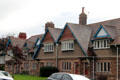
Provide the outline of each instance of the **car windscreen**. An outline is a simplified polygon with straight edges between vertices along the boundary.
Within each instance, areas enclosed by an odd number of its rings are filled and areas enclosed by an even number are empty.
[[[61,79],[62,75],[63,74],[52,74],[50,77],[54,79]]]

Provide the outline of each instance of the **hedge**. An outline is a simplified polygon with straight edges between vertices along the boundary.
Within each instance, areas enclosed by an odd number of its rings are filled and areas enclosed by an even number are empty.
[[[43,77],[47,77],[51,75],[52,73],[59,72],[59,71],[56,67],[46,66],[45,67],[41,67],[40,70],[40,76]]]

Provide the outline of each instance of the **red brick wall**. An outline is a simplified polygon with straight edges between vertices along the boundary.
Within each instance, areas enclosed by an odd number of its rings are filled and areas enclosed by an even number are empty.
[[[50,33],[48,31],[45,37],[43,42],[53,42],[54,41]]]
[[[71,31],[70,31],[68,27],[66,27],[65,31],[64,31],[62,36],[60,40],[60,41],[63,40],[74,40],[74,38]]]

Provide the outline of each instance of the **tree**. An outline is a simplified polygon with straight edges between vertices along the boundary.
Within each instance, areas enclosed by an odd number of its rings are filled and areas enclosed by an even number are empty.
[[[16,62],[18,63],[22,63],[22,60],[26,59],[25,58],[23,54],[22,55],[22,50],[18,47],[16,46],[12,48],[13,53],[13,57]]]

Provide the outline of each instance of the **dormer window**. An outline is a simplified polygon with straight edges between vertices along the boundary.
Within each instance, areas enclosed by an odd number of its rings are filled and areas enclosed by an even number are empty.
[[[45,43],[44,46],[44,52],[53,52],[54,50],[54,43]]]
[[[62,41],[61,44],[61,50],[64,51],[74,50],[74,41],[72,40],[68,40],[70,41]]]
[[[95,40],[93,43],[94,50],[95,49],[101,49],[110,48],[110,44],[109,46],[110,42],[110,40],[108,39],[105,39],[101,40]]]

